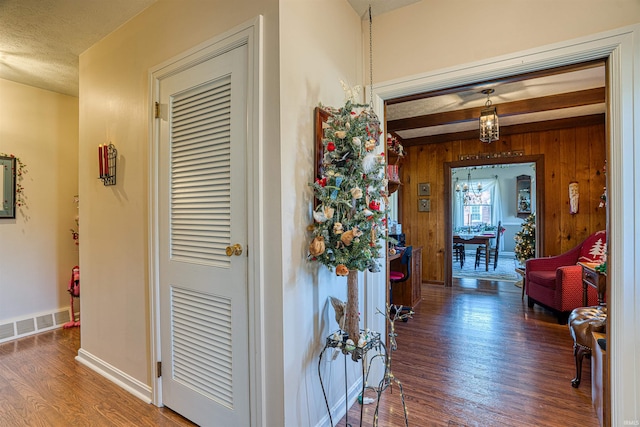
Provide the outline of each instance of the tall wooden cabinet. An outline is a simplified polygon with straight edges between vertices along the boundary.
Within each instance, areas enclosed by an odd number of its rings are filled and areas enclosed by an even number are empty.
[[[411,276],[408,281],[394,285],[392,297],[394,305],[401,305],[411,307],[417,306],[421,300],[422,265],[422,247],[416,247],[414,246],[412,250],[411,269]],[[401,255],[400,254],[389,258],[389,270],[404,271],[404,266],[401,265],[400,260]]]
[[[521,218],[525,218],[531,214],[532,212],[531,185],[531,177],[528,175],[521,175],[516,178],[516,212],[517,216]]]

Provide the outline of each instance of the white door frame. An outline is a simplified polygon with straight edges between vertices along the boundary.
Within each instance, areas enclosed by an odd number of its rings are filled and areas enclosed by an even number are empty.
[[[640,150],[633,147],[640,147],[640,47],[640,26],[639,24],[576,39],[485,60],[385,82],[374,86],[374,103],[376,111],[383,111],[384,101],[396,97],[446,88],[592,60],[607,58],[608,92],[607,132],[608,136],[608,172],[609,216],[608,220],[610,257],[608,262],[609,290],[609,333],[611,338],[607,344],[610,357],[612,409],[611,425],[638,424],[640,419],[640,361],[636,358],[640,351],[640,249],[640,199],[637,195],[640,184]]]
[[[247,161],[248,281],[249,341],[249,389],[251,404],[251,426],[266,425],[265,384],[265,353],[263,323],[264,303],[261,295],[264,288],[264,274],[262,269],[264,233],[263,217],[262,187],[260,176],[262,169],[262,114],[263,62],[262,41],[263,17],[259,16],[222,34],[204,42],[150,69],[149,74],[150,91],[149,105],[153,106],[159,99],[160,80],[193,65],[219,55],[241,45],[246,45],[248,49],[248,85]],[[149,308],[151,329],[150,334],[150,361],[152,384],[152,404],[162,407],[162,378],[156,376],[156,365],[161,360],[160,331],[159,250],[158,190],[159,186],[158,166],[159,127],[154,116],[154,108],[149,108],[149,201],[149,289],[150,299]]]

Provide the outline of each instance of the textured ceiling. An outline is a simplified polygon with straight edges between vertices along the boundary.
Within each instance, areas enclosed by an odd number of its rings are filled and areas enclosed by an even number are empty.
[[[78,96],[78,58],[81,53],[157,0],[0,0],[0,78],[73,96]]]

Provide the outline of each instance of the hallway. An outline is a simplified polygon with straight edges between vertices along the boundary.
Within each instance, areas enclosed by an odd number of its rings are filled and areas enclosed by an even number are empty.
[[[598,421],[591,403],[590,362],[583,364],[582,384],[577,390],[570,386],[575,373],[573,343],[566,325],[559,325],[551,312],[537,306],[531,310],[521,296],[521,289],[508,282],[480,281],[468,279],[454,279],[452,288],[423,284],[422,299],[413,318],[406,323],[396,322],[398,351],[393,354],[392,371],[403,385],[409,416],[409,425],[424,427],[448,426],[485,427],[548,427],[565,426],[598,427]],[[379,426],[393,427],[405,426],[398,387],[393,387],[393,393],[384,392],[381,404]],[[349,422],[357,426],[361,406],[356,403],[350,411]],[[365,425],[371,425],[374,405],[365,405]]]

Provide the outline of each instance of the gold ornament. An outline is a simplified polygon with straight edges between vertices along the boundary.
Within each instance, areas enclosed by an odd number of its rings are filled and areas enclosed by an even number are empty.
[[[313,256],[317,256],[322,254],[325,250],[325,246],[324,237],[320,236],[316,236],[311,243],[309,247],[309,253]]]
[[[345,232],[341,235],[341,240],[344,245],[349,246],[355,238],[360,237],[363,233],[356,227],[354,227],[354,228]]]

